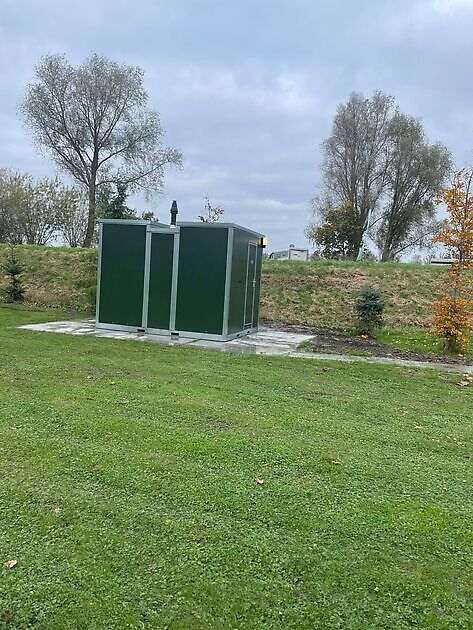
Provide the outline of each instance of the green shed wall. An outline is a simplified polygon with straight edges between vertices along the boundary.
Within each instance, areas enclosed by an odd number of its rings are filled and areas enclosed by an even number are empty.
[[[102,228],[102,253],[100,273],[100,291],[98,321],[104,323],[138,327],[142,326],[142,314],[146,225],[136,225],[103,223]]]
[[[168,330],[170,325],[171,296],[173,261],[174,233],[151,233],[150,280],[149,287],[148,310],[148,317],[147,326],[156,329]]]
[[[258,236],[236,227],[221,226],[181,225],[179,229],[179,253],[174,330],[212,335],[234,334],[258,326],[262,249]],[[149,233],[151,244],[149,267],[148,321],[143,322],[143,307],[147,224],[117,223],[102,223],[102,254],[101,258],[98,315],[98,323],[140,328],[145,327],[165,331],[170,329],[170,318],[174,323],[174,309],[171,304],[173,274],[174,232],[156,231]],[[251,287],[247,295],[248,248],[250,243],[256,245],[255,289],[253,318],[248,319],[248,308],[245,319],[245,296],[251,300]],[[230,268],[227,274],[227,255],[229,234],[232,241]],[[227,309],[224,308],[226,294],[228,298]],[[222,321],[227,312],[228,322]],[[226,291],[226,277],[230,283]]]
[[[244,314],[246,282],[248,246],[249,241],[248,234],[242,230],[234,229],[232,261],[231,282],[228,322],[228,333],[232,334],[244,329]]]
[[[262,246],[257,247],[256,268],[256,284],[255,289],[254,308],[253,323],[253,327],[258,327],[259,315],[261,280],[263,250]]]
[[[179,265],[177,292],[176,319],[176,330],[220,335],[223,331],[223,316],[228,232],[228,228],[206,227],[194,227],[180,226]]]

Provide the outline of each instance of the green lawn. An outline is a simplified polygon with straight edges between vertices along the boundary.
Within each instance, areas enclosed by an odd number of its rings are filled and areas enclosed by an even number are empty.
[[[405,350],[445,356],[445,353],[442,341],[430,335],[428,329],[414,328],[403,328],[399,329],[387,327],[375,330],[375,340],[380,343],[386,344],[401,350]],[[473,335],[470,342],[470,347],[465,354],[465,358],[473,361]]]
[[[20,331],[11,325],[50,319],[51,315],[1,308],[0,317],[0,627],[11,628],[309,628],[471,628],[473,624],[473,448],[473,388],[456,386],[459,377],[425,371],[357,364],[318,363],[312,360],[238,356],[131,342]],[[2,568],[3,561],[17,559],[16,568]]]

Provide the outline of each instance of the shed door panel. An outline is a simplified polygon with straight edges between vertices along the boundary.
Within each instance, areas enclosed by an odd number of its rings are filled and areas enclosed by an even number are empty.
[[[253,327],[258,327],[259,315],[260,289],[261,281],[262,260],[263,254],[263,248],[260,246],[258,246],[256,252],[256,268],[255,281],[256,279],[255,288],[254,300],[253,319]]]
[[[249,242],[248,249],[247,269],[246,288],[245,313],[245,327],[252,326],[253,322],[254,307],[256,286],[256,272],[257,264],[256,266],[257,249],[256,245]]]
[[[229,307],[228,330],[230,334],[242,331],[244,329],[245,307],[246,283],[248,256],[248,234],[241,230],[235,228],[234,232],[231,278],[230,302]]]
[[[151,233],[151,248],[149,282],[148,314],[147,327],[164,330],[169,330],[170,324],[171,293],[172,281],[174,238],[173,233]]]
[[[135,226],[103,223],[102,228],[102,253],[100,275],[99,322],[136,327],[142,327],[142,314],[146,226],[140,225]]]
[[[223,316],[226,270],[226,264],[228,233],[227,228],[221,227],[194,227],[180,226],[179,265],[176,314],[176,330],[221,335],[223,330]]]

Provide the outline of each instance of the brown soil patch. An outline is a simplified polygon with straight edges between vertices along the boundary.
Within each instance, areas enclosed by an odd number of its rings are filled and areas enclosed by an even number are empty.
[[[348,354],[363,356],[382,357],[433,363],[444,363],[455,365],[473,365],[473,361],[451,357],[442,356],[414,351],[407,351],[398,349],[391,346],[357,336],[348,336],[342,330],[321,328],[313,328],[305,326],[281,324],[277,325],[273,322],[267,326],[291,332],[314,335],[309,346],[304,347],[304,351],[310,351],[323,353]]]

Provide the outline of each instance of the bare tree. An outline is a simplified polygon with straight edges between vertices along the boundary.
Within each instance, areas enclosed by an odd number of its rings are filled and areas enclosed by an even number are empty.
[[[97,190],[102,186],[113,183],[126,185],[131,191],[141,189],[149,193],[162,191],[164,170],[167,165],[181,166],[181,154],[175,149],[161,146],[163,134],[158,114],[148,108],[148,95],[143,84],[143,70],[137,67],[121,65],[105,57],[93,54],[81,65],[74,67],[61,55],[45,55],[36,68],[36,81],[28,87],[20,110],[39,147],[49,152],[57,164],[68,173],[88,191],[88,220],[83,246],[90,247],[94,233]]]
[[[65,243],[72,248],[80,247],[85,239],[87,228],[88,206],[87,196],[83,191],[69,187],[66,192],[66,197],[58,212],[57,222],[59,233]]]
[[[419,246],[425,240],[424,236],[431,238],[437,229],[439,223],[435,218],[436,211],[434,202],[452,168],[451,156],[447,149],[439,143],[431,145],[427,143],[422,123],[413,117],[398,113],[392,118],[391,125],[390,156],[386,179],[385,201],[379,229],[377,233],[377,243],[380,248],[382,261],[393,260],[402,252],[415,245]]]
[[[361,250],[365,235],[371,236],[380,248],[382,261],[392,260],[411,247],[419,247],[436,229],[434,200],[451,168],[450,154],[442,144],[429,145],[421,122],[399,112],[392,97],[377,91],[370,99],[354,93],[345,104],[339,106],[333,122],[332,134],[323,144],[324,159],[322,175],[322,197],[325,201],[319,216],[319,225],[311,226],[314,242],[319,244],[322,236],[327,252],[331,252],[335,243],[337,251],[344,251],[347,257],[355,258]],[[342,215],[338,209],[351,209]],[[324,208],[330,211],[327,218]],[[340,250],[340,241],[344,247]]]
[[[36,182],[28,176],[25,185],[25,189],[27,197],[27,202],[19,215],[19,221],[25,244],[38,245],[46,245],[51,242],[58,228],[58,216],[61,210],[62,205],[68,201],[65,195],[65,188],[62,183],[55,179],[44,178]]]
[[[60,219],[75,200],[78,192],[67,187],[57,179],[44,178],[36,181],[30,175],[4,170],[0,172],[0,240],[13,244],[45,245],[52,241],[56,234],[60,225]]]
[[[350,204],[356,218],[356,229],[350,250],[357,252],[361,244],[369,213],[375,209],[384,189],[388,162],[390,131],[390,121],[395,111],[394,98],[378,91],[369,99],[358,93],[352,93],[348,101],[338,107],[333,123],[331,136],[323,143],[324,162],[323,167],[323,182],[324,194],[330,199],[332,206],[344,206]]]
[[[428,216],[421,219],[414,224],[408,235],[396,248],[391,251],[389,258],[385,258],[384,262],[399,260],[401,256],[410,251],[418,250],[418,256],[421,250],[425,257],[432,253],[436,248],[432,241],[440,232],[443,225],[443,221],[439,220],[437,216]]]
[[[208,196],[204,196],[204,215],[198,215],[197,219],[202,222],[210,223],[217,222],[222,218],[224,214],[224,210],[222,208],[212,205]]]
[[[13,173],[5,169],[0,169],[0,242],[15,244],[20,244],[24,241],[24,237],[22,227],[20,223],[20,217],[28,203],[28,196],[26,186],[27,176],[17,173]]]

